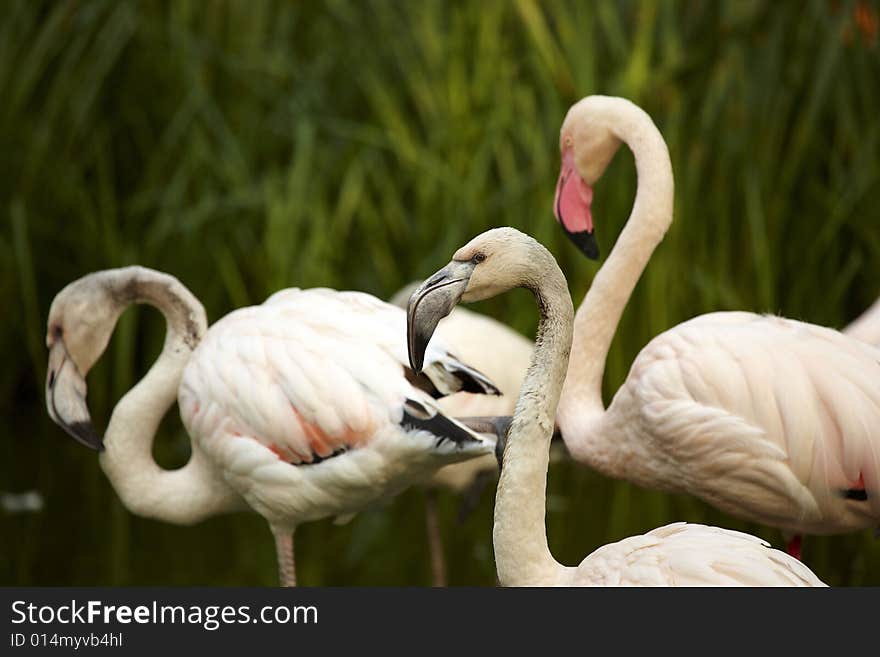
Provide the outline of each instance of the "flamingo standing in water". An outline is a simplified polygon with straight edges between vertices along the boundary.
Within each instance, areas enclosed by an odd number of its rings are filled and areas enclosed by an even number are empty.
[[[496,496],[493,539],[498,580],[502,586],[576,586],[609,585],[658,586],[736,585],[755,586],[824,586],[804,564],[748,534],[700,525],[676,523],[599,548],[575,567],[566,567],[555,560],[548,547],[545,520],[545,496],[550,443],[572,343],[573,306],[564,277],[552,255],[534,239],[512,228],[498,228],[479,235],[455,253],[452,261],[414,292],[408,308],[408,339],[410,362],[416,372],[423,366],[425,349],[439,321],[460,300],[471,302],[494,296],[514,287],[526,287],[535,294],[541,316],[534,351],[503,449],[502,466]]]
[[[666,144],[650,117],[636,105],[621,98],[590,96],[573,105],[565,119],[560,133],[561,167],[554,205],[555,216],[569,237],[591,258],[597,255],[591,208],[593,188],[622,142],[632,149],[638,174],[638,188],[632,212],[605,264],[598,271],[575,318],[572,356],[556,419],[572,457],[609,476],[625,479],[642,486],[692,494],[735,516],[777,527],[793,538],[788,549],[799,557],[800,534],[835,534],[879,525],[880,515],[880,349],[830,329],[778,317],[741,312],[717,312],[696,317],[658,335],[635,358],[628,377],[605,410],[600,390],[606,357],[620,317],[638,279],[672,221],[673,175]]]
[[[297,524],[326,517],[348,515],[426,478],[440,466],[493,452],[493,443],[442,412],[434,399],[458,391],[498,393],[490,381],[439,346],[430,351],[425,372],[417,375],[408,365],[405,341],[405,312],[365,294],[324,289],[284,289],[259,306],[235,310],[208,329],[203,306],[176,278],[144,267],[129,267],[90,274],[66,286],[53,300],[48,319],[47,345],[50,350],[45,399],[50,417],[81,443],[101,451],[100,463],[126,508],[138,515],[188,525],[215,514],[250,507],[267,519],[275,537],[282,585],[295,585],[293,534]],[[85,376],[105,349],[120,313],[131,303],[147,303],[159,309],[168,321],[164,348],[149,373],[116,404],[103,440],[93,431],[87,406]],[[170,472],[157,465],[150,453],[157,426],[176,398],[192,443],[192,456],[184,467]]]

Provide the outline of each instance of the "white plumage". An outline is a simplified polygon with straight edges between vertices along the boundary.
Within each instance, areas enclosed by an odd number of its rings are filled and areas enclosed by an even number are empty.
[[[362,293],[290,289],[273,295],[263,305],[234,311],[213,325],[185,368],[179,394],[181,416],[188,431],[200,448],[223,468],[227,479],[249,504],[276,527],[291,530],[302,522],[355,512],[430,475],[440,465],[487,451],[485,440],[474,440],[474,451],[463,450],[453,442],[424,431],[401,427],[405,409],[426,419],[443,413],[431,395],[406,379],[405,316],[401,310]],[[461,384],[456,376],[467,368],[441,347],[431,351],[426,372],[442,393],[454,392]]]
[[[807,587],[824,585],[809,568],[782,552],[771,548],[766,542],[752,535],[715,527],[679,522],[660,527],[642,535],[630,537],[599,548],[585,558],[561,583],[578,586],[698,587],[707,586],[725,586],[730,587],[753,586]]]
[[[742,313],[713,313],[690,320],[654,338],[638,355],[627,379],[594,432],[614,433],[620,452],[632,451],[627,468],[628,478],[636,483],[684,492],[699,491],[701,497],[735,516],[747,508],[751,519],[795,533],[838,533],[875,525],[880,515],[880,496],[868,496],[867,500],[848,499],[846,490],[880,490],[880,442],[876,439],[880,412],[880,351],[829,329],[787,319]]]

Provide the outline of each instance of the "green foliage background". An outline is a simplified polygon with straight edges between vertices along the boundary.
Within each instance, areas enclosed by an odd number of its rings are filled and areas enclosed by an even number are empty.
[[[607,364],[606,395],[609,400],[639,349],[655,334],[698,313],[726,309],[771,312],[839,328],[876,298],[880,273],[880,59],[876,35],[853,18],[872,3],[816,0],[801,3],[668,1],[307,2],[13,1],[0,3],[0,300],[6,314],[0,328],[0,405],[5,430],[0,441],[0,491],[39,490],[47,502],[40,514],[0,514],[0,584],[275,584],[276,575],[271,535],[254,514],[227,516],[184,529],[134,517],[121,507],[94,457],[51,424],[43,406],[45,318],[52,298],[68,281],[94,270],[136,262],[175,274],[203,301],[212,320],[288,285],[360,289],[384,297],[442,265],[457,246],[489,226],[512,225],[531,233],[557,254],[578,304],[598,266],[581,258],[552,220],[551,203],[558,166],[558,130],[568,105],[590,93],[626,95],[650,112],[668,141],[676,174],[676,220],[629,303]],[[645,491],[564,462],[550,469],[548,531],[556,558],[572,564],[600,545],[677,519],[751,530],[780,545],[778,532],[740,522],[689,498]],[[340,528],[324,521],[301,527],[296,540],[301,583],[313,585],[424,585],[430,581],[422,508],[424,493],[416,489]],[[138,307],[125,313],[105,357],[89,377],[89,400],[97,426],[104,425],[114,402],[145,372],[160,349],[165,327],[156,312]],[[491,493],[462,525],[455,524],[458,498],[444,492],[440,499],[451,584],[492,585]],[[807,540],[804,559],[829,584],[880,584],[880,543],[868,532]],[[596,189],[594,212],[602,253],[607,254],[631,207],[636,182],[631,156],[622,150]],[[537,315],[528,294],[510,294],[480,308],[531,335]],[[155,453],[169,467],[186,461],[188,440],[174,412],[165,420]]]

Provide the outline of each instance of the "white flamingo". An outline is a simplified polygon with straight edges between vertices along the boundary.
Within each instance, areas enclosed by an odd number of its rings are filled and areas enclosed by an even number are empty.
[[[422,366],[424,349],[441,315],[459,301],[479,301],[518,286],[532,290],[538,303],[540,318],[534,352],[503,450],[503,461],[496,497],[493,539],[498,580],[503,586],[579,586],[602,585],[675,586],[717,585],[776,586],[823,586],[822,582],[803,564],[750,535],[712,527],[676,523],[599,548],[574,568],[557,563],[548,549],[545,521],[546,478],[554,419],[565,376],[572,339],[573,306],[564,277],[552,255],[534,239],[511,228],[499,228],[481,234],[456,252],[451,263],[431,277],[414,293],[408,309],[409,359],[416,371]]]
[[[554,209],[558,222],[587,255],[596,256],[591,209],[592,189],[622,142],[632,149],[638,174],[638,189],[632,212],[609,257],[597,273],[576,316],[571,363],[556,418],[571,456],[607,475],[652,488],[691,493],[732,515],[774,526],[795,537],[788,549],[798,555],[801,534],[834,534],[878,525],[880,514],[880,350],[838,332],[802,322],[744,312],[719,312],[699,316],[658,335],[638,354],[626,379],[606,411],[600,392],[606,356],[620,318],[636,282],[672,220],[673,174],[665,142],[647,113],[622,98],[590,96],[571,107],[559,135],[562,161]]]
[[[438,404],[445,414],[455,417],[512,416],[520,388],[532,355],[532,343],[521,334],[493,318],[457,306],[438,326],[437,331],[446,344],[454,345],[456,356],[488,377],[498,388],[500,395],[487,395],[461,392],[438,399]],[[438,512],[436,489],[446,489],[463,497],[462,509],[473,506],[484,486],[497,477],[498,463],[495,455],[486,455],[440,468],[423,485],[426,489],[426,523],[434,586],[445,586],[447,581],[445,559]],[[414,282],[405,286],[391,297],[390,303],[405,309],[409,298],[421,282]]]
[[[488,379],[450,355],[442,346],[431,350],[425,375],[414,373],[407,364],[404,311],[363,293],[290,289],[275,294],[262,305],[235,310],[208,329],[200,302],[175,278],[140,266],[92,273],[68,285],[56,297],[49,312],[47,342],[50,351],[46,393],[49,416],[76,439],[100,451],[100,463],[126,508],[136,514],[182,524],[193,523],[217,513],[250,507],[268,520],[276,539],[281,583],[294,585],[293,532],[298,524],[326,517],[348,515],[425,478],[442,465],[492,452],[494,444],[444,415],[433,399],[462,389],[495,393]],[[92,427],[85,398],[85,376],[105,349],[119,315],[131,303],[148,303],[166,315],[167,331],[163,352],[148,373],[115,407],[102,442]],[[176,397],[184,425],[192,438],[192,457],[183,468],[166,472],[155,463],[150,452],[156,428]]]
[[[874,304],[865,311],[851,323],[843,329],[843,333],[853,338],[876,345],[880,345],[880,298]]]

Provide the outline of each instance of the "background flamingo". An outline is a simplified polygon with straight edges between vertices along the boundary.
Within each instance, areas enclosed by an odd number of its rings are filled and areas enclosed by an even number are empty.
[[[677,523],[603,547],[588,555],[577,568],[565,567],[554,559],[548,547],[545,523],[545,500],[549,447],[571,347],[573,310],[565,279],[552,255],[532,238],[509,227],[484,232],[456,252],[451,263],[429,278],[413,295],[408,312],[410,360],[416,371],[423,365],[424,349],[440,317],[459,301],[479,301],[515,287],[526,287],[536,295],[541,318],[533,354],[503,452],[503,462],[496,498],[493,540],[499,582],[505,586],[590,586],[601,585],[676,586],[716,585],[777,586],[822,586],[822,582],[804,565],[753,536],[717,528]]]
[[[187,525],[217,513],[249,506],[269,521],[277,544],[280,578],[284,585],[295,584],[292,532],[302,522],[353,513],[424,478],[439,466],[491,452],[493,444],[443,414],[433,399],[461,389],[497,393],[490,381],[439,347],[431,350],[425,374],[416,374],[406,365],[404,311],[364,294],[323,289],[287,289],[270,297],[263,305],[233,311],[206,332],[205,312],[196,298],[173,277],[138,266],[93,273],[70,284],[57,295],[49,312],[47,342],[50,350],[45,399],[51,418],[79,441],[101,451],[100,463],[125,506],[135,514]],[[103,440],[93,431],[87,407],[85,376],[105,349],[119,314],[132,302],[155,305],[167,318],[167,335],[163,351],[147,375],[117,403]],[[192,438],[192,456],[185,467],[171,472],[159,468],[150,453],[156,428],[177,397],[182,419]]]
[[[688,321],[655,337],[635,358],[629,376],[605,411],[600,388],[606,356],[624,307],[649,258],[672,221],[673,175],[666,144],[647,113],[622,98],[590,96],[575,104],[567,114],[560,133],[562,163],[553,210],[565,232],[589,256],[596,256],[591,206],[592,189],[622,142],[632,149],[638,174],[638,189],[632,212],[612,251],[596,275],[576,317],[572,358],[556,418],[572,456],[605,474],[649,487],[691,493],[733,515],[775,526],[790,534],[832,534],[876,526],[880,518],[880,355],[878,349],[833,330],[778,317],[739,312],[710,313]],[[797,554],[799,540],[789,546]]]

